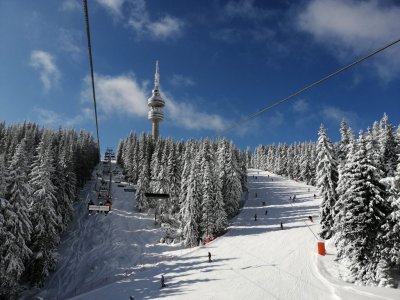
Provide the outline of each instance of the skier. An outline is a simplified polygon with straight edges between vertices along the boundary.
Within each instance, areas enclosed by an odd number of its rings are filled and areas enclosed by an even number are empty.
[[[208,252],[208,261],[211,262],[211,254],[212,253]]]
[[[266,216],[268,214],[268,210],[266,210],[265,213]]]
[[[255,198],[257,198],[257,193],[255,193]]]
[[[282,231],[283,229],[283,224],[281,220],[280,225]]]
[[[161,288],[162,288],[166,287],[165,280],[164,276],[162,274],[161,277]]]
[[[308,217],[311,222],[313,222],[313,220],[312,216],[310,216]]]
[[[292,197],[290,195],[289,199],[292,200]]]
[[[316,198],[316,194],[314,194],[314,200]]]
[[[254,221],[257,221],[257,214],[255,214],[254,217]]]
[[[87,206],[88,210],[90,205],[94,205],[94,203],[91,198],[90,201],[89,201]]]

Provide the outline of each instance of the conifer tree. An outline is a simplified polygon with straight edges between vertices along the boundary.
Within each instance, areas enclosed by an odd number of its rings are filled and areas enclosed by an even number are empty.
[[[395,136],[392,124],[390,123],[386,114],[385,113],[380,123],[380,133],[379,137],[380,151],[380,156],[382,168],[384,172],[383,177],[389,176],[393,176],[396,169],[397,162],[396,143]]]
[[[381,234],[387,208],[384,200],[382,196],[383,192],[382,186],[378,181],[375,173],[376,169],[367,153],[365,137],[361,134],[357,144],[357,149],[348,163],[348,176],[350,187],[343,193],[342,198],[343,220],[344,224],[342,229],[336,233],[337,244],[339,245],[338,254],[339,259],[346,265],[355,281],[363,283],[370,282],[376,282],[376,271],[380,260],[377,245],[377,237]]]
[[[8,287],[12,290],[12,294],[16,293],[17,284],[25,268],[25,261],[30,256],[31,252],[28,246],[31,238],[32,224],[29,215],[29,208],[28,204],[30,201],[31,188],[28,182],[28,167],[26,159],[26,143],[24,138],[16,149],[8,169],[8,175],[7,179],[8,185],[6,198],[9,204],[5,205],[4,218],[5,221],[4,226],[8,234],[8,239],[3,260],[3,265],[5,269],[0,271],[7,273],[7,277],[11,280]]]
[[[202,233],[200,228],[201,214],[201,187],[199,183],[199,178],[198,166],[196,160],[192,164],[188,180],[186,197],[183,202],[181,211],[182,219],[182,231],[184,239],[185,246],[190,247],[197,246]]]
[[[54,160],[51,149],[45,147],[43,140],[38,147],[36,158],[34,162],[34,166],[32,170],[30,183],[33,189],[33,199],[31,213],[31,219],[35,225],[33,229],[31,247],[33,254],[33,258],[30,263],[30,278],[32,283],[41,286],[45,277],[47,277],[50,271],[54,269],[56,265],[56,257],[54,252],[55,248],[59,241],[59,234],[57,228],[62,220],[56,211],[55,204],[57,201],[55,194],[56,191],[51,179],[54,172],[52,164]]]
[[[354,136],[345,119],[343,118],[341,122],[340,131],[341,135],[341,139],[339,143],[338,156],[338,160],[341,164],[345,161],[347,152],[348,152],[348,147],[352,139],[353,140],[354,140]]]
[[[325,239],[329,239],[333,233],[333,222],[335,215],[334,206],[337,199],[336,188],[338,179],[337,168],[337,164],[332,144],[326,134],[326,129],[321,125],[319,132],[319,136],[317,146],[317,167],[316,171],[317,185],[323,198],[320,211],[321,221],[321,229],[320,236]]]

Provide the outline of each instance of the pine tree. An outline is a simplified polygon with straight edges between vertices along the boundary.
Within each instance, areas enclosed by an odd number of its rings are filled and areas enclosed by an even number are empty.
[[[225,182],[225,193],[224,197],[225,205],[226,212],[229,217],[233,217],[238,213],[239,209],[239,203],[241,198],[242,190],[242,186],[240,180],[239,174],[233,160],[232,149],[228,148],[228,152],[226,158],[226,166],[225,175],[226,173]]]
[[[351,141],[354,140],[354,136],[345,119],[343,118],[341,122],[340,131],[341,135],[341,139],[339,143],[338,156],[338,160],[341,164],[345,161],[347,152],[348,152],[348,147]]]
[[[0,270],[0,273],[5,272],[11,281],[9,286],[11,294],[16,293],[17,285],[21,276],[25,269],[25,261],[31,254],[28,244],[31,238],[32,224],[29,215],[29,206],[28,204],[30,200],[31,188],[28,182],[28,168],[26,158],[26,144],[24,138],[16,149],[8,170],[8,175],[7,179],[8,185],[6,198],[10,204],[5,206],[5,210],[3,215],[5,221],[4,226],[8,233],[8,237],[7,245],[3,253],[5,253],[2,264],[5,269]]]
[[[379,285],[384,286],[392,286],[392,280],[387,275],[390,271],[390,269],[400,265],[400,156],[396,171],[393,177],[384,178],[383,183],[387,186],[388,192],[388,196],[387,201],[389,205],[390,212],[386,218],[385,223],[382,227],[382,232],[378,238],[381,258],[379,268],[379,273],[377,277],[379,278]]]
[[[357,149],[352,157],[349,157],[346,168],[348,174],[344,174],[348,180],[348,188],[341,194],[342,220],[343,224],[341,230],[336,233],[336,238],[338,246],[338,258],[346,265],[355,281],[363,283],[376,282],[375,276],[378,265],[380,262],[377,244],[377,238],[381,232],[381,228],[384,223],[386,207],[384,199],[382,198],[383,192],[382,185],[378,182],[376,174],[376,169],[367,153],[365,137],[361,134],[357,144]]]
[[[198,242],[201,237],[200,220],[201,222],[201,200],[199,178],[198,166],[195,159],[192,164],[188,181],[186,197],[183,202],[181,211],[182,219],[182,230],[184,241],[185,246],[190,247],[197,246]]]
[[[383,171],[384,171],[383,177],[389,176],[393,176],[394,172],[395,172],[397,163],[396,144],[394,130],[392,124],[390,123],[386,114],[385,113],[380,123],[380,133],[379,137],[380,151],[380,157]]]
[[[321,229],[320,236],[325,239],[329,239],[333,233],[333,222],[335,215],[334,206],[337,199],[336,188],[338,179],[337,168],[337,164],[332,144],[326,134],[326,129],[321,125],[319,132],[319,136],[317,146],[317,169],[316,171],[317,185],[323,198],[320,211],[321,221]]]
[[[177,150],[172,142],[171,145],[171,149],[168,156],[167,163],[167,176],[169,179],[168,192],[170,196],[171,205],[171,209],[172,213],[179,211],[179,196],[181,188],[181,174],[182,170],[180,168],[179,162],[177,158]]]
[[[15,246],[15,236],[8,230],[10,223],[5,221],[16,217],[9,202],[5,198],[0,198],[0,252],[1,256],[0,263],[0,299],[16,299],[16,295],[18,290],[17,280],[20,277],[16,275],[23,273],[23,267],[20,260],[15,260],[14,253],[12,253],[13,249]]]
[[[150,206],[149,205],[145,196],[145,193],[149,192],[150,186],[150,180],[149,176],[150,176],[149,168],[148,166],[146,157],[142,158],[143,163],[139,176],[136,193],[136,208],[140,211],[146,209]]]
[[[0,154],[0,198],[4,198],[7,192],[6,172],[5,159],[4,161],[5,157],[3,153],[1,156]]]
[[[59,241],[59,234],[57,228],[62,219],[57,214],[55,206],[57,200],[55,195],[56,191],[51,179],[54,172],[53,165],[53,155],[51,149],[46,147],[43,141],[39,144],[31,175],[30,183],[33,189],[33,199],[31,213],[31,218],[35,224],[32,235],[31,248],[33,252],[33,258],[30,263],[30,279],[33,284],[41,286],[45,277],[47,277],[50,271],[54,269],[56,265],[56,257],[54,252],[55,248]]]

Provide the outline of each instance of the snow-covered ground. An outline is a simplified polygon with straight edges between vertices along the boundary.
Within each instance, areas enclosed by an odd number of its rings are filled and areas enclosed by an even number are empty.
[[[225,235],[206,245],[189,249],[157,243],[162,235],[162,229],[154,225],[153,216],[134,212],[134,194],[127,192],[113,183],[113,211],[106,216],[100,214],[88,216],[85,201],[77,205],[77,214],[60,247],[60,263],[55,273],[50,276],[45,287],[37,296],[47,299],[127,299],[130,295],[137,299],[289,299],[400,299],[400,290],[373,287],[355,286],[337,279],[338,270],[333,259],[334,248],[327,245],[327,256],[318,256],[317,249],[318,216],[319,198],[314,199],[315,188],[267,172],[250,169],[249,174],[249,189],[248,200],[238,216],[233,219],[229,230]],[[93,196],[93,181],[82,194]],[[167,287],[160,289],[160,274],[165,276]],[[207,254],[210,250],[213,262],[208,262]],[[295,203],[288,199],[296,194]],[[308,216],[313,216],[314,224],[309,221]],[[257,222],[253,219],[257,213]],[[279,225],[283,222],[283,231]]]

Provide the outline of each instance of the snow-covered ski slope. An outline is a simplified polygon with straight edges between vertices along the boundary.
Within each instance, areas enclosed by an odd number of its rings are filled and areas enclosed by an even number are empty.
[[[48,299],[125,299],[132,295],[136,299],[306,299],[400,299],[400,290],[357,286],[343,282],[331,275],[338,272],[334,262],[333,249],[328,248],[328,254],[323,257],[316,254],[317,242],[313,233],[318,233],[318,212],[319,198],[314,199],[315,188],[280,177],[268,172],[250,169],[249,174],[249,189],[248,200],[238,216],[233,219],[229,230],[225,235],[204,246],[187,249],[157,243],[161,235],[161,229],[154,225],[152,216],[133,212],[134,199],[132,193],[127,193],[113,183],[113,210],[108,216],[100,215],[87,216],[85,202],[76,207],[81,210],[60,248],[60,265],[55,273],[51,275],[45,288],[38,296]],[[167,287],[160,289],[160,274],[165,276]],[[210,250],[213,262],[208,262],[207,254]],[[296,194],[295,203],[288,199]],[[313,216],[314,224],[309,221],[308,216]],[[257,222],[253,219],[257,213]],[[283,222],[283,231],[279,225]]]

